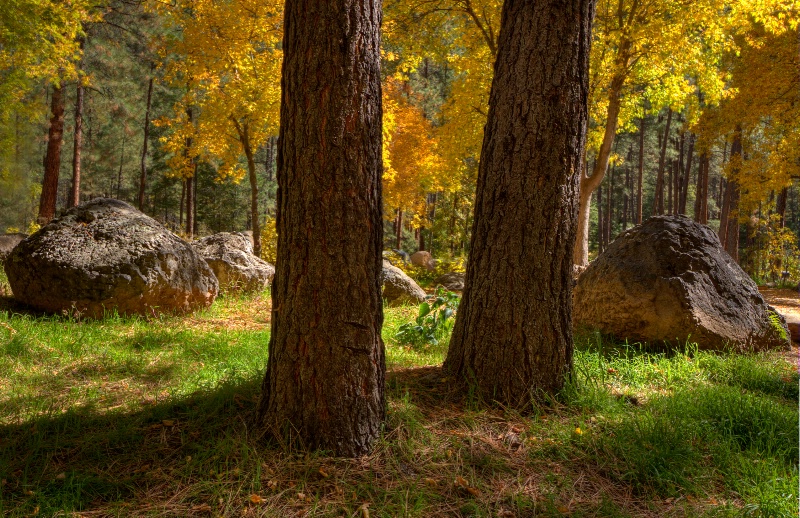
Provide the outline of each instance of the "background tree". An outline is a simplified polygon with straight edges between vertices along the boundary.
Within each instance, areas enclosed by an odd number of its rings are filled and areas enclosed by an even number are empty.
[[[161,121],[168,126],[177,126],[189,122],[182,114],[191,107],[194,117],[192,124],[172,133],[173,143],[167,143],[168,149],[180,148],[187,137],[193,139],[185,160],[199,159],[216,165],[221,179],[229,177],[239,181],[245,172],[239,165],[239,156],[244,155],[251,192],[251,206],[250,217],[256,255],[260,253],[260,215],[258,207],[258,182],[255,157],[257,151],[278,128],[278,112],[280,93],[281,34],[283,2],[276,0],[183,0],[172,4],[161,4],[160,11],[174,28],[175,37],[164,42],[170,53],[166,62],[167,78],[177,84],[186,86],[186,95],[175,107],[176,117]],[[192,179],[194,169],[176,161],[176,170],[179,176]]]
[[[526,408],[541,392],[554,393],[561,388],[571,365],[573,347],[571,325],[572,250],[574,246],[578,180],[582,165],[587,124],[588,64],[594,1],[584,0],[565,2],[530,0],[505,2],[479,173],[475,217],[464,293],[444,367],[475,386],[483,396],[517,408]]]
[[[314,0],[290,0],[286,3],[280,137],[278,151],[278,197],[277,216],[278,244],[268,365],[258,415],[261,426],[274,435],[296,435],[305,447],[333,450],[337,455],[353,456],[367,453],[380,432],[385,413],[384,379],[385,363],[381,329],[383,319],[380,281],[382,238],[381,171],[380,2],[370,0],[318,2]]]

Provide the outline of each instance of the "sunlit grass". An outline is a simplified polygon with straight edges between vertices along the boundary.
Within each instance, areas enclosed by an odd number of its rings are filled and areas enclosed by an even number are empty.
[[[383,334],[387,352],[388,417],[384,434],[372,455],[354,461],[265,446],[251,425],[266,363],[269,338],[269,293],[248,296],[220,298],[210,309],[189,316],[146,319],[110,315],[103,320],[85,321],[26,313],[7,299],[0,299],[0,442],[0,515],[18,516],[208,516],[363,516],[365,507],[372,516],[794,516],[797,512],[798,378],[792,355],[780,351],[747,356],[700,352],[691,344],[676,352],[654,352],[592,334],[578,337],[573,377],[559,396],[527,417],[499,408],[487,409],[456,392],[440,368],[447,345],[411,347],[396,340],[397,328],[417,316],[417,307],[386,308]]]

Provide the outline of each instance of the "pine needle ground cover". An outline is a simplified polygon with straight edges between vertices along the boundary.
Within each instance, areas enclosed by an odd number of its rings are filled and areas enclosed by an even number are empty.
[[[389,416],[383,438],[371,455],[353,461],[263,444],[250,428],[267,357],[269,298],[267,293],[249,297],[219,299],[209,310],[186,317],[135,319],[112,316],[97,322],[27,313],[6,297],[0,298],[0,516],[254,516],[483,516],[490,517],[569,516],[797,516],[798,495],[798,378],[795,363],[797,350],[750,356],[716,355],[698,352],[690,345],[679,354],[652,353],[590,335],[579,337],[574,379],[560,397],[527,416],[486,408],[479,400],[456,397],[450,381],[439,368],[445,352],[446,339],[435,346],[405,345],[396,340],[397,329],[417,316],[417,307],[387,309],[384,335],[387,344]]]

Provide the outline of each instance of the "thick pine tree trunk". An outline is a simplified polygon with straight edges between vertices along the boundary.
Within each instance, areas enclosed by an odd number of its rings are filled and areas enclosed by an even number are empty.
[[[578,191],[582,171],[587,122],[588,60],[594,4],[593,0],[507,0],[503,7],[499,45],[480,162],[473,227],[465,289],[458,313],[444,368],[473,386],[482,398],[520,409],[528,408],[532,400],[560,390],[571,368],[573,349],[571,314],[572,306],[572,261],[577,227]]]
[[[143,144],[140,165],[140,177],[138,197],[138,207],[140,211],[144,211],[144,205],[147,177],[147,172],[146,163],[148,148],[149,132],[150,114],[152,102],[152,95],[154,83],[154,77],[150,77],[148,84],[148,90],[146,102],[145,120],[143,130]]]
[[[380,37],[381,7],[380,0],[290,0],[286,1],[280,137],[278,152],[278,188],[277,205],[278,251],[273,289],[272,322],[268,364],[258,411],[258,423],[269,435],[295,439],[306,448],[323,448],[345,457],[366,454],[379,434],[385,415],[385,361],[381,330],[383,318],[380,275],[382,242]]]
[[[61,86],[53,86],[51,102],[51,115],[46,154],[44,158],[44,174],[37,223],[42,226],[50,222],[55,215],[61,159],[61,151],[63,140],[64,118],[64,100]]]

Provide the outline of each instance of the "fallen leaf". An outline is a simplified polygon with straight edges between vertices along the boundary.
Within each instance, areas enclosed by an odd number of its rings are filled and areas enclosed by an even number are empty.
[[[362,518],[369,518],[370,514],[369,515],[368,505],[370,504],[364,504],[360,507]]]
[[[58,474],[54,477],[58,480],[63,480],[67,477],[66,476],[65,472],[62,472]]]
[[[438,485],[438,483],[435,479],[431,478],[424,478],[424,481],[427,485],[434,486]]]
[[[569,510],[567,507],[563,506],[557,506],[557,509],[560,513],[565,514],[569,512]]]
[[[324,478],[328,478],[330,475],[322,468],[320,468],[318,472]]]
[[[174,420],[163,420],[162,423],[163,425],[168,427],[176,425]]]
[[[211,506],[209,504],[205,503],[203,504],[199,504],[192,507],[191,510],[194,512],[211,512],[212,510]]]
[[[303,500],[307,499],[306,498],[306,494],[301,492],[300,491],[297,495],[298,499]]]
[[[583,433],[583,432],[580,427],[576,427],[574,431],[577,435],[582,435]]]
[[[256,494],[251,494],[249,498],[250,503],[251,503],[255,505],[262,504],[264,501],[260,495]]]
[[[277,486],[278,485],[276,481],[272,480],[271,480],[267,482],[267,487],[270,489],[275,489]]]

